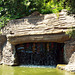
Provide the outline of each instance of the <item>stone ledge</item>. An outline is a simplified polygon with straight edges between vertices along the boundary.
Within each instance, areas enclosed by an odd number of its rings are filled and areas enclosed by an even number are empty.
[[[28,35],[20,36],[16,36],[10,37],[12,36],[9,37],[8,35],[8,39],[11,44],[19,44],[27,42],[54,42],[63,43],[68,40],[70,39],[68,35],[64,34],[58,34],[54,35]]]
[[[71,16],[67,15],[66,12],[63,11],[59,13],[59,17],[58,20],[56,14],[48,14],[40,16],[39,15],[37,16],[28,16],[24,18],[20,19],[11,20],[7,25],[8,26],[5,26],[2,30],[2,34],[7,34],[5,35],[10,34],[14,34],[16,36],[29,35],[33,35],[38,34],[36,35],[40,34],[38,35],[43,34],[54,34],[63,32],[64,33],[65,32],[72,27],[74,27],[75,29],[75,19]]]
[[[70,65],[62,64],[58,64],[56,68],[62,70],[64,70],[71,73],[75,74],[75,68],[74,70],[75,66],[74,65]]]
[[[66,64],[58,64],[56,68],[61,70],[65,70],[65,68]]]

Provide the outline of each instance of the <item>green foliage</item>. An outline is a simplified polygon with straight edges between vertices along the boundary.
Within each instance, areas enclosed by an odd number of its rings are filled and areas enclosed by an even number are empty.
[[[69,35],[69,37],[70,37],[74,38],[75,36],[75,28],[71,27],[73,28],[71,28],[65,33]]]
[[[48,2],[44,1],[47,2],[43,4],[42,8],[40,8],[40,13],[44,14],[55,13],[59,12],[63,9],[63,5],[64,4],[60,3],[60,0],[58,4],[58,1],[52,0],[49,1]]]
[[[7,24],[8,21],[12,19],[21,18],[22,17],[30,14],[29,11],[28,7],[30,6],[30,2],[27,0],[1,0],[0,3],[0,29]]]
[[[75,3],[74,5],[75,1],[75,0],[68,0],[68,4],[67,4],[69,8],[69,13],[75,14]]]

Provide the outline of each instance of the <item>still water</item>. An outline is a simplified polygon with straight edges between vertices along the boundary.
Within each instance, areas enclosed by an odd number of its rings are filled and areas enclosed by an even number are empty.
[[[75,74],[73,74],[63,71],[53,68],[47,67],[43,68],[45,67],[40,67],[42,68],[38,67],[39,68],[33,67],[34,68],[30,67],[18,66],[13,67],[9,66],[0,65],[0,75],[75,75]]]

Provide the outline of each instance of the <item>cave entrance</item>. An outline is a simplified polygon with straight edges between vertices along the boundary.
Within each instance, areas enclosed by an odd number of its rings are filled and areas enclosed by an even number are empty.
[[[28,43],[18,44],[14,47],[16,47],[16,52],[18,59],[19,64],[22,65],[52,65],[50,66],[55,65],[56,65],[63,62],[63,54],[64,48],[63,50],[64,44],[64,43],[49,42],[34,42],[32,43]]]

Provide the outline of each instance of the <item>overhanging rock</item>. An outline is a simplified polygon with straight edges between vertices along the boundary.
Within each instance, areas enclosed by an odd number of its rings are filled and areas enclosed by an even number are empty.
[[[31,35],[17,36],[11,36],[9,35],[7,36],[10,43],[15,45],[18,44],[29,42],[54,42],[63,43],[68,40],[70,39],[69,36],[70,35],[62,34],[50,34],[52,35],[47,34],[45,35]]]
[[[15,45],[29,42],[54,42],[61,43],[65,43],[64,50],[65,54],[64,52],[64,59],[68,61],[65,62],[68,63],[70,57],[72,53],[71,53],[73,49],[69,44],[71,43],[67,41],[70,41],[70,39],[69,35],[66,34],[67,31],[71,30],[72,27],[75,28],[75,20],[72,16],[66,15],[66,12],[63,12],[63,11],[59,13],[59,17],[56,16],[56,14],[49,14],[43,15],[39,16],[41,15],[36,16],[38,15],[34,16],[30,16],[24,17],[26,18],[12,20],[9,22],[8,23],[1,31],[4,36],[5,34],[7,38],[7,42],[6,42],[4,47],[3,48],[3,63],[9,65],[14,65],[16,59],[15,46]],[[69,48],[70,52],[71,51],[69,55],[68,50],[67,48]]]

